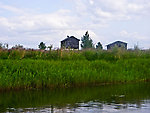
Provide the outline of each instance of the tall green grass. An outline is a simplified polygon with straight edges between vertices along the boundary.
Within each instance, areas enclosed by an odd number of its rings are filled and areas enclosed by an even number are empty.
[[[102,50],[62,50],[42,51],[38,50],[12,49],[8,50],[0,49],[0,89],[22,88],[26,88],[59,87],[65,87],[94,84],[107,83],[125,82],[136,81],[142,81],[150,79],[150,50],[143,51],[139,50],[127,50],[115,49],[110,51]]]
[[[115,83],[122,82],[141,81],[150,80],[150,58],[141,58],[139,59],[120,59],[114,62],[112,62],[104,60],[92,60],[94,61],[83,60],[38,60],[27,59],[21,60],[14,60],[8,59],[4,60],[0,60],[0,89],[10,89],[15,88],[13,89],[26,88],[34,88],[55,87],[67,87],[85,85],[95,85],[103,83]]]
[[[141,58],[143,59],[150,58],[150,50],[144,50],[146,51],[138,50],[128,50],[116,49],[108,51],[106,50],[57,50],[47,51],[35,50],[29,49],[31,50],[19,49],[12,49],[8,50],[0,49],[0,59],[19,59],[17,60],[24,59],[34,59],[51,60],[86,60],[90,61],[97,60],[116,61],[122,59],[128,59]]]

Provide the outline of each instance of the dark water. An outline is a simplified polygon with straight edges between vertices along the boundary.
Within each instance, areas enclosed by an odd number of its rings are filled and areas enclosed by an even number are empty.
[[[0,92],[0,112],[16,112],[14,113],[23,112],[39,112],[60,113],[150,113],[150,83],[138,83],[134,84],[129,84],[113,85],[109,85],[93,87],[71,88],[66,89],[46,90],[23,91],[22,91]]]

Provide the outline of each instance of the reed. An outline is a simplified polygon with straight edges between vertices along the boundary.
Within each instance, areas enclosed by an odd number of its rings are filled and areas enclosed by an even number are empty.
[[[150,80],[150,67],[149,69],[150,62],[150,58],[147,58],[143,57],[145,58],[141,58],[123,59],[121,58],[114,62],[112,62],[109,60],[89,60],[56,60],[26,59],[18,60],[8,59],[4,60],[4,59],[0,60],[0,89],[6,89],[33,88],[38,88],[53,87],[51,88],[60,87],[67,87],[89,85],[96,85],[104,83],[107,84],[107,83],[130,82],[143,81]]]
[[[145,59],[150,58],[150,50],[128,50],[116,49],[108,51],[104,50],[69,50],[53,50],[49,51],[39,50],[35,50],[31,49],[27,50],[23,49],[11,49],[9,50],[5,49],[0,49],[0,59],[16,59],[20,60],[21,59],[34,59],[51,60],[86,60],[91,61],[98,60],[115,61],[119,60],[120,59],[131,59],[140,58]]]

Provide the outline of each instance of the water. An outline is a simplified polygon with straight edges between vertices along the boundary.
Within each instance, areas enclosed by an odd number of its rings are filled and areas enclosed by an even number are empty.
[[[130,84],[112,85],[99,86],[95,87],[69,88],[65,89],[47,90],[49,89],[42,90],[22,91],[0,92],[0,112],[16,112],[14,113],[23,112],[28,112],[26,113],[35,112],[39,112],[60,113],[143,113],[150,113],[150,83],[138,83],[134,84]]]

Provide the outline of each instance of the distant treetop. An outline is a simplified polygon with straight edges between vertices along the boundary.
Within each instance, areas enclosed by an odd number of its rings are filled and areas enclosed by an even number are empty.
[[[46,49],[46,47],[45,43],[41,42],[39,46],[38,44],[39,49],[44,50]]]
[[[94,48],[93,40],[89,37],[89,35],[88,30],[85,34],[85,36],[84,34],[82,38],[81,36],[81,42],[82,40],[81,45],[82,50],[83,49],[90,48]]]

